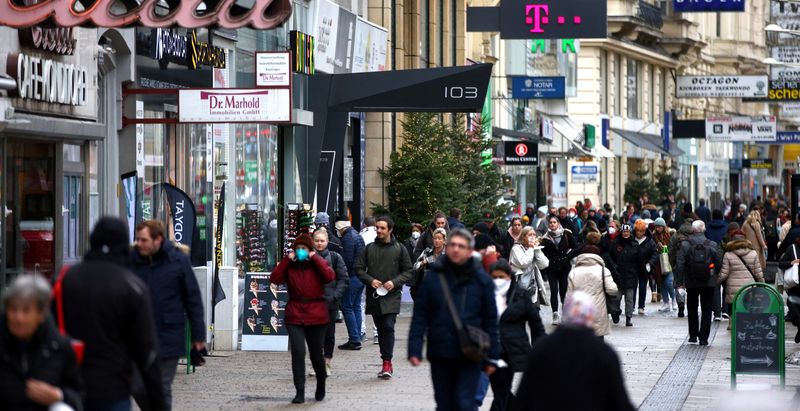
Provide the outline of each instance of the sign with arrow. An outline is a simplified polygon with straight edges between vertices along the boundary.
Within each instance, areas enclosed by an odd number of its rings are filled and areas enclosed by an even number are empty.
[[[782,387],[785,379],[784,350],[784,300],[772,286],[764,283],[753,283],[744,287],[739,291],[734,299],[732,310],[731,375],[732,387],[736,388],[736,374],[757,374],[780,375]]]

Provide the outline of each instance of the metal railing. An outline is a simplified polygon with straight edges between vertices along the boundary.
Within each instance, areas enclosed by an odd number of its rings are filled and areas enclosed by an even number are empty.
[[[662,10],[658,7],[644,1],[640,0],[637,15],[637,17],[641,19],[649,26],[656,29],[662,29],[663,23]]]

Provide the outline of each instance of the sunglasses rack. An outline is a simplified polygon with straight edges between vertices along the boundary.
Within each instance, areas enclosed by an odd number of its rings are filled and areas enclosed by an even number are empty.
[[[265,272],[267,268],[268,256],[268,248],[265,233],[263,229],[264,225],[264,217],[262,212],[257,209],[242,209],[237,212],[237,263],[241,272]]]
[[[302,234],[310,234],[310,229],[313,222],[313,211],[310,205],[298,203],[286,203],[285,224],[283,257],[288,255],[292,250],[296,238]]]

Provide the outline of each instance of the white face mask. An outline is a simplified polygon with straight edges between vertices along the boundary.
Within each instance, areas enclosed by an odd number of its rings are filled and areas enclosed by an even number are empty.
[[[575,218],[576,214],[574,213],[569,213],[569,217],[571,218]]]
[[[510,284],[511,280],[507,279],[497,278],[498,279],[493,279],[493,281],[498,291],[502,291],[507,288]]]
[[[608,233],[613,235],[614,234],[616,233],[616,228],[612,227],[609,227],[608,229]]]
[[[415,231],[411,233],[411,237],[414,239],[418,239],[420,237],[420,233],[417,231]]]

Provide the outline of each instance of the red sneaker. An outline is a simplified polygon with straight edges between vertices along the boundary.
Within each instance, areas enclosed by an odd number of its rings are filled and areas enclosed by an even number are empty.
[[[384,360],[381,372],[378,373],[378,378],[380,378],[386,380],[391,379],[393,373],[393,369],[392,364],[390,360]]]

